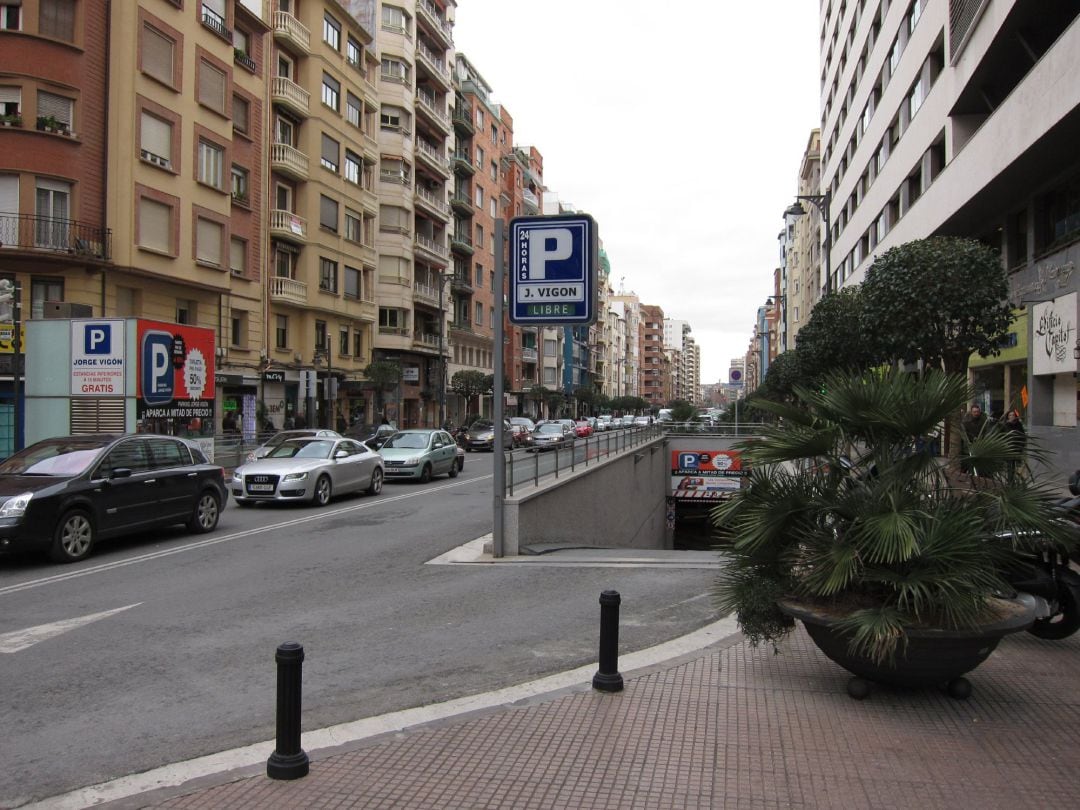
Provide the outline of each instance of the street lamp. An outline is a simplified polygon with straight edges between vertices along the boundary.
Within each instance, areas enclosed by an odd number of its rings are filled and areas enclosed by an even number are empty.
[[[824,244],[826,281],[825,290],[827,295],[833,291],[831,268],[831,223],[829,211],[830,195],[827,190],[823,195],[796,195],[796,202],[784,211],[784,216],[802,216],[806,214],[806,210],[800,201],[804,200],[813,204],[823,216],[825,225],[825,240]]]

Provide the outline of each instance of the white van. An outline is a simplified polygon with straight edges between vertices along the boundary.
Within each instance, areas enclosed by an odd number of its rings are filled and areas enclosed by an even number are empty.
[[[656,418],[656,421],[661,422],[665,422],[672,421],[672,409],[663,408],[665,409],[660,409]]]

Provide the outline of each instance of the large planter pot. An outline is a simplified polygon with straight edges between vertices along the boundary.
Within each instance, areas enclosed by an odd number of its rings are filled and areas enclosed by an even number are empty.
[[[837,628],[837,613],[790,599],[779,602],[779,607],[784,613],[802,621],[810,637],[826,656],[855,676],[847,686],[851,697],[862,698],[868,694],[867,680],[907,688],[922,688],[946,684],[952,697],[965,698],[970,694],[970,684],[962,677],[987,659],[1005,635],[1027,629],[1035,620],[1034,602],[1023,599],[992,599],[999,618],[970,629],[911,628],[907,630],[907,645],[899,648],[893,661],[878,663],[849,651],[850,634]]]

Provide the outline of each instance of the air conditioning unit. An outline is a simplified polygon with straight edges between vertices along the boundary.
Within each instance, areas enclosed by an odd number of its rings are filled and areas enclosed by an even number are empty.
[[[56,301],[46,301],[43,305],[43,317],[49,319],[86,318],[93,317],[93,307],[90,305]]]

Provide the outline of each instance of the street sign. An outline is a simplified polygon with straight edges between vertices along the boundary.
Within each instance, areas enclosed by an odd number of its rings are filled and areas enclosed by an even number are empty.
[[[587,214],[553,216],[519,217],[510,221],[509,321],[519,325],[586,325],[595,323],[597,316],[598,239],[595,221]]]

